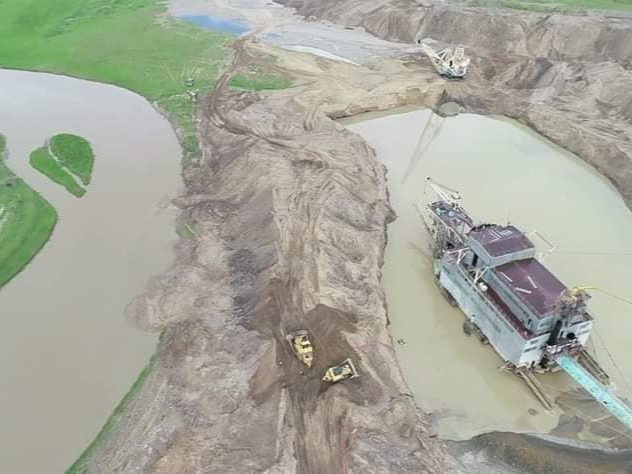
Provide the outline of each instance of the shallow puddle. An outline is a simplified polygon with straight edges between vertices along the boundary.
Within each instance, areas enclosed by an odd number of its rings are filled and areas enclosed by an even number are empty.
[[[297,15],[294,9],[286,7],[268,0],[169,0],[169,12],[173,17],[192,22],[202,27],[240,35],[252,30],[254,40],[290,50],[307,53],[326,58],[351,63],[369,63],[381,57],[404,55],[420,50],[418,46],[402,43],[384,41],[372,36],[361,28],[348,29],[328,22],[309,21]]]
[[[186,15],[179,18],[185,21],[193,23],[206,29],[239,35],[247,32],[251,29],[243,20],[237,19],[217,19],[211,16],[205,15]]]
[[[515,377],[497,371],[502,361],[489,346],[482,346],[476,338],[465,336],[462,330],[463,315],[443,299],[433,281],[426,236],[412,203],[423,201],[424,180],[428,176],[462,193],[464,206],[477,221],[509,222],[526,231],[537,230],[557,246],[557,251],[545,258],[545,263],[568,286],[591,285],[632,301],[632,214],[611,184],[582,161],[512,121],[472,115],[443,119],[427,111],[415,111],[393,115],[368,114],[343,123],[362,136],[376,149],[378,159],[387,166],[390,197],[398,219],[388,227],[388,241],[383,272],[383,285],[386,291],[393,340],[404,338],[405,345],[396,345],[399,360],[407,380],[420,406],[436,415],[440,436],[460,440],[487,431],[547,432],[557,424],[560,412],[546,413],[533,396]],[[599,292],[594,292],[589,305],[597,321],[593,340],[598,360],[612,376],[619,394],[630,397],[632,392],[625,380],[632,381],[632,362],[629,335],[632,331],[632,306]],[[552,397],[574,386],[566,375],[559,373],[539,377]],[[610,354],[617,363],[620,371],[613,365]]]
[[[165,269],[172,257],[172,245],[176,237],[173,228],[173,211],[167,206],[180,185],[180,149],[170,124],[143,98],[125,90],[106,85],[46,74],[0,70],[0,131],[6,136],[9,155],[8,166],[55,207],[60,217],[51,239],[25,270],[0,290],[0,319],[3,325],[0,335],[0,472],[13,473],[63,472],[88,445],[149,360],[158,338],[130,328],[121,315],[126,304],[144,289],[149,277]],[[28,153],[43,145],[47,137],[67,132],[79,135],[90,141],[96,156],[92,183],[81,200],[30,167]]]

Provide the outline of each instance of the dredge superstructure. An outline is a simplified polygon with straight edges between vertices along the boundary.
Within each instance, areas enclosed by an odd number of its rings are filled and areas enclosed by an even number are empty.
[[[436,195],[424,208],[417,207],[429,234],[434,261],[433,269],[438,286],[450,303],[460,308],[466,316],[464,332],[477,334],[482,342],[490,344],[504,361],[503,368],[519,375],[547,408],[552,407],[552,402],[541,388],[533,372],[561,368],[567,372],[631,430],[632,428],[632,411],[605,387],[610,382],[607,375],[585,349],[594,323],[586,304],[590,296],[584,287],[568,288],[545,267],[537,257],[534,243],[529,236],[512,225],[476,224],[460,203],[460,194],[428,179]]]

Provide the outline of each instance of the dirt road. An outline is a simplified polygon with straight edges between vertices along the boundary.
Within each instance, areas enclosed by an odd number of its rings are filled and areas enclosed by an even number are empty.
[[[630,125],[630,28],[623,23],[613,30],[598,19],[572,19],[423,6],[415,2],[306,1],[286,0],[303,13],[369,29],[385,38],[411,42],[420,35],[450,41],[448,25],[461,22],[459,42],[476,48],[471,77],[466,82],[446,83],[420,54],[410,53],[406,59],[382,58],[362,66],[284,50],[246,40],[237,43],[232,69],[201,104],[200,131],[204,157],[183,167],[186,190],[175,202],[182,210],[181,220],[195,229],[196,236],[180,241],[176,264],[130,306],[129,317],[138,327],[164,331],[157,353],[155,368],[115,428],[86,459],[89,472],[460,472],[473,472],[460,454],[431,436],[432,431],[416,408],[397,365],[388,331],[384,296],[379,284],[387,224],[395,217],[389,206],[384,170],[366,143],[330,119],[411,104],[436,108],[453,101],[469,112],[503,114],[526,122],[605,172],[632,204]],[[259,94],[229,90],[229,73],[264,68],[295,77],[295,88]],[[283,337],[288,331],[309,329],[317,352],[314,367],[304,375]],[[357,363],[361,378],[331,387],[318,381],[326,367],[350,356]],[[572,46],[577,21],[603,32]],[[626,44],[614,53],[600,44]],[[504,460],[494,462],[503,473]]]

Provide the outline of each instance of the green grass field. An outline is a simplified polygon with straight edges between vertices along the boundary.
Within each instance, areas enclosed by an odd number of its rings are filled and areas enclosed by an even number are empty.
[[[204,93],[211,87],[219,73],[227,63],[233,36],[209,31],[168,17],[164,3],[154,0],[0,0],[0,67],[53,72],[115,84],[139,93],[164,108],[175,126],[181,130],[185,157],[190,157],[199,152],[195,132],[195,108],[187,95],[186,78],[195,79],[195,84],[189,91]]]
[[[57,73],[114,84],[141,94],[164,110],[179,134],[186,160],[198,155],[199,149],[196,132],[196,104],[189,95],[201,96],[211,88],[219,74],[228,64],[234,36],[207,30],[169,17],[163,0],[0,0],[0,67]],[[13,180],[11,195],[15,197],[10,218],[5,224],[6,233],[0,232],[0,285],[9,271],[4,259],[11,256],[16,262],[9,262],[16,272],[22,269],[48,239],[56,221],[55,209],[1,165],[0,183]],[[72,473],[83,472],[92,451],[104,441],[151,370],[151,363],[141,374],[139,378],[109,419],[95,440],[70,469]],[[52,158],[45,148],[35,152],[34,162],[54,179],[71,188],[63,167],[51,162]],[[68,165],[85,183],[89,176],[86,162],[79,165]],[[0,195],[0,206],[9,199],[4,190]],[[194,79],[194,85],[187,86],[187,79]],[[28,259],[16,257],[21,254],[29,255]]]
[[[31,166],[55,182],[63,186],[72,194],[77,197],[82,197],[85,193],[85,189],[79,185],[73,176],[62,166],[55,159],[49,152],[46,146],[32,152],[29,159]]]
[[[50,148],[52,152],[59,161],[61,165],[68,169],[74,175],[79,178],[84,185],[90,184],[94,161],[94,154],[90,145],[84,138],[70,134],[60,134],[52,137],[50,141]]]
[[[164,109],[175,127],[179,129],[186,159],[196,155],[199,151],[195,127],[195,106],[188,97],[187,91],[203,93],[210,88],[227,61],[233,36],[216,33],[168,18],[164,3],[156,0],[0,0],[0,67],[51,72],[110,83],[132,90],[144,96]],[[45,151],[39,151],[33,159],[40,170],[78,196],[86,192],[56,163],[52,163]],[[79,159],[70,158],[65,164],[85,184],[89,183],[92,165],[85,158]],[[16,180],[22,193],[19,199],[37,195],[3,165],[2,179]],[[51,144],[54,154],[58,154],[57,148],[67,146],[64,139]],[[14,212],[24,211],[37,212],[33,207],[15,207]],[[24,266],[33,256],[21,258],[16,254],[15,261],[22,261]],[[185,83],[188,78],[195,78],[195,86],[187,88]],[[1,272],[14,274],[18,271],[4,266]],[[9,195],[3,190],[1,203]],[[4,228],[18,230],[13,223]],[[24,245],[25,254],[29,254],[29,245]],[[50,222],[42,219],[43,229]]]
[[[6,145],[4,137],[0,133],[0,288],[21,271],[34,257],[50,238],[57,220],[57,214],[52,206],[18,177],[5,165],[4,158]]]
[[[551,12],[558,11],[562,12],[567,11],[571,12],[585,10],[612,10],[617,11],[632,12],[632,0],[469,0],[469,5],[488,7],[501,7],[532,11],[547,11]]]

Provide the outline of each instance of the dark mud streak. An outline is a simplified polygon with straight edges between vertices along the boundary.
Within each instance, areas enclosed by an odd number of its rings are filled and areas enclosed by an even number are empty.
[[[546,474],[565,474],[569,473],[584,474],[602,473],[625,474],[632,472],[632,452],[605,452],[597,449],[579,448],[549,442],[533,436],[502,432],[495,432],[478,436],[468,441],[449,443],[459,458],[466,453],[485,458],[490,462],[504,463],[508,462],[511,467],[519,471]]]

